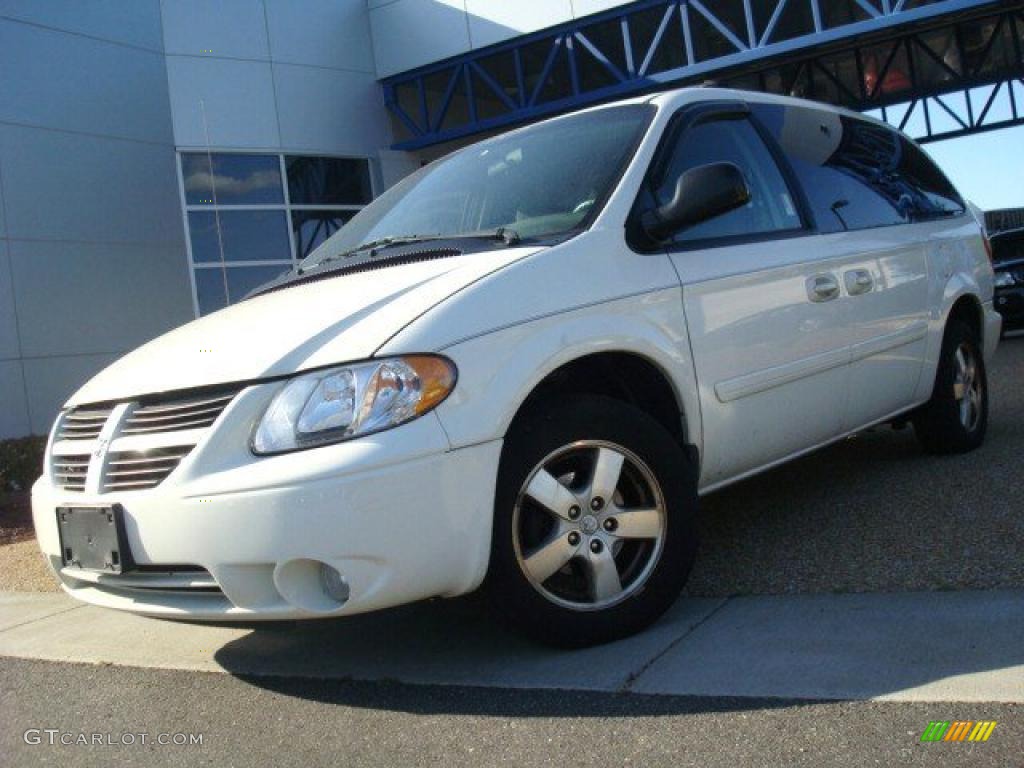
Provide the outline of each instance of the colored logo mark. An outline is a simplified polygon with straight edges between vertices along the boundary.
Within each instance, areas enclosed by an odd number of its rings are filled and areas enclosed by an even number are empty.
[[[921,737],[921,742],[958,741],[983,742],[989,739],[997,723],[996,721],[930,721]]]

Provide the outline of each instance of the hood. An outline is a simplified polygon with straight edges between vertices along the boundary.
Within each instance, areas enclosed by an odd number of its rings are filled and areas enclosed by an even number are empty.
[[[93,377],[67,401],[67,406],[133,398],[143,395],[274,377],[323,366],[369,358],[388,339],[425,312],[469,284],[541,249],[534,246],[486,251],[441,259],[402,264],[302,283],[250,299],[179,327],[126,355]]]

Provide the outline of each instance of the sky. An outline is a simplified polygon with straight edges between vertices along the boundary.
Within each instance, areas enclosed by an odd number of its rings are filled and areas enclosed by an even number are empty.
[[[963,196],[984,210],[1015,207],[1024,207],[1024,125],[970,136],[925,144],[925,149],[941,167]]]

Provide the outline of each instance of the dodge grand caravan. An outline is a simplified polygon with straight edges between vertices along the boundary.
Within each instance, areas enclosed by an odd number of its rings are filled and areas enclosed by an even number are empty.
[[[926,452],[967,452],[982,443],[989,413],[985,366],[1000,337],[1000,317],[993,309],[993,272],[981,226],[948,180],[917,145],[886,125],[843,110],[783,97],[707,88],[677,90],[559,117],[471,145],[419,170],[386,192],[289,273],[236,304],[155,339],[98,374],[70,398],[53,427],[44,474],[32,491],[38,541],[66,591],[90,603],[157,616],[220,621],[340,616],[484,588],[499,615],[541,641],[571,646],[607,641],[637,631],[655,620],[676,598],[695,560],[694,511],[700,496],[880,422],[910,420]]]

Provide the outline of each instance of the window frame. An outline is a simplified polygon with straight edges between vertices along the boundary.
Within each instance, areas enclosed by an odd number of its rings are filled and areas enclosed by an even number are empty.
[[[299,261],[296,255],[297,244],[292,215],[296,211],[348,211],[354,216],[381,193],[376,165],[373,158],[340,153],[305,151],[288,151],[280,148],[217,147],[175,146],[175,162],[182,222],[189,273],[194,319],[202,317],[199,304],[196,271],[203,270],[284,266],[294,267]],[[203,211],[212,212],[225,210],[236,211],[281,211],[285,217],[290,255],[288,259],[238,260],[225,260],[223,266],[220,261],[196,261],[193,254],[189,213]],[[225,204],[193,204],[187,202],[184,183],[183,160],[186,154],[270,155],[277,158],[282,191],[282,203]],[[295,156],[366,161],[370,185],[370,200],[364,204],[291,204],[286,159]]]
[[[715,100],[692,103],[682,106],[669,118],[640,185],[626,224],[627,244],[636,253],[680,253],[753,243],[790,239],[816,233],[817,227],[804,191],[787,159],[771,134],[761,123],[745,101]],[[690,128],[703,123],[736,119],[745,120],[753,127],[779,171],[790,195],[800,221],[799,227],[750,234],[721,236],[680,242],[674,240],[661,244],[645,245],[643,236],[639,234],[639,220],[646,208],[645,198],[653,197],[653,183],[671,158],[675,145]]]

